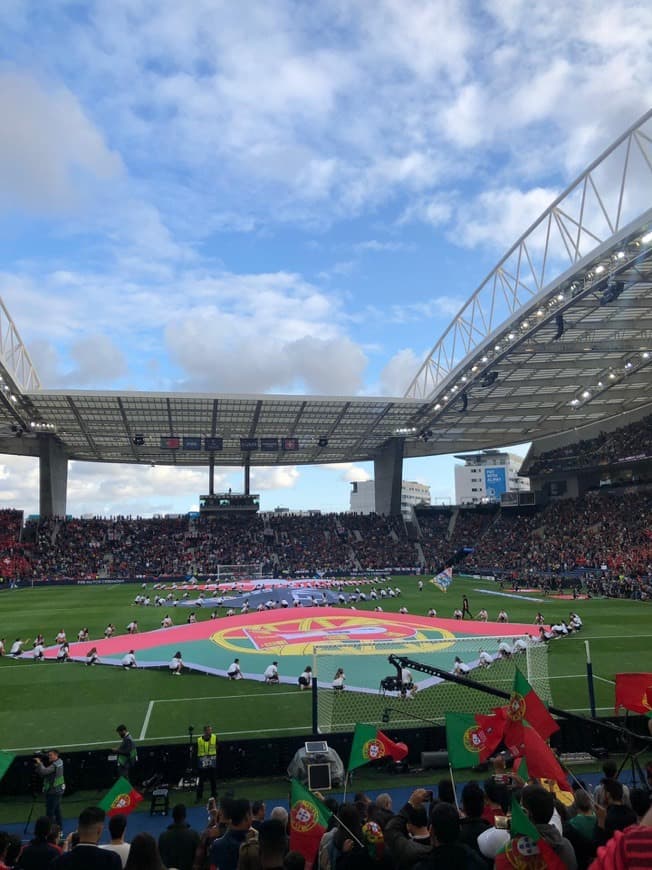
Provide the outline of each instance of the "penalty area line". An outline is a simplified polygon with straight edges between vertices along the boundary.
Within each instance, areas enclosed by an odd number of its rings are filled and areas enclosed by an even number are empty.
[[[155,702],[154,700],[150,700],[142,727],[141,732],[138,739],[141,741],[145,739],[147,730],[153,709]]]

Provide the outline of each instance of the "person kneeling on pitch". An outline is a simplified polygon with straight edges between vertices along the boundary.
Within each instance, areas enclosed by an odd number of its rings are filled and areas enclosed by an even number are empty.
[[[274,661],[272,664],[267,667],[264,673],[264,679],[265,683],[279,685],[278,661]]]
[[[181,675],[184,665],[182,657],[181,651],[177,651],[172,659],[169,664],[169,670],[172,675]]]
[[[243,675],[241,669],[240,670],[239,658],[235,658],[233,662],[229,667],[227,671],[227,678],[230,680],[236,680],[243,679]]]

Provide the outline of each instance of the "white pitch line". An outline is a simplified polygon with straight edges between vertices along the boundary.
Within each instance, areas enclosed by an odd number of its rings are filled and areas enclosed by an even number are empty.
[[[265,695],[260,693],[255,693],[243,695],[218,696],[190,697],[158,699],[155,701],[159,703],[173,702],[176,703],[186,701],[221,700],[251,698],[275,698],[280,696],[295,695],[299,696],[303,694],[298,690],[290,692],[283,692]]]
[[[247,734],[260,734],[264,735],[273,734],[282,734],[292,731],[300,731],[306,734],[310,727],[309,725],[303,725],[277,729],[263,729],[259,728],[245,731],[220,731],[219,736],[225,736]],[[111,741],[109,740],[85,743],[65,744],[57,744],[58,749],[67,749],[84,748],[92,746],[106,746]],[[188,738],[188,731],[178,735],[168,735],[145,738],[144,743],[158,741],[162,742]],[[33,745],[26,747],[3,747],[3,751],[19,753],[30,752],[38,752]]]
[[[151,715],[155,702],[154,700],[150,700],[148,707],[139,738],[140,741],[144,740],[145,738]]]
[[[593,678],[610,684],[615,686],[615,681],[605,678],[601,677],[597,675],[593,674]]]

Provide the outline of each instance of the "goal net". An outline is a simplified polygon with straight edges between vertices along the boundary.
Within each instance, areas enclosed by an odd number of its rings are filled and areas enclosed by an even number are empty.
[[[496,696],[411,669],[415,690],[404,694],[396,685],[397,669],[388,662],[388,655],[393,654],[453,673],[457,656],[469,669],[467,676],[474,681],[509,693],[517,666],[541,698],[551,701],[548,667],[548,649],[545,643],[531,642],[525,650],[505,658],[498,653],[498,643],[505,639],[512,647],[517,638],[505,635],[501,638],[491,637],[454,638],[440,641],[412,640],[398,642],[349,642],[315,645],[313,655],[313,669],[318,685],[318,726],[320,733],[352,730],[356,723],[374,724],[380,727],[419,727],[420,723],[442,724],[446,712],[488,713],[502,702]],[[332,683],[338,668],[345,670],[345,690],[333,688]],[[479,660],[481,650],[491,657],[491,665],[483,666]]]

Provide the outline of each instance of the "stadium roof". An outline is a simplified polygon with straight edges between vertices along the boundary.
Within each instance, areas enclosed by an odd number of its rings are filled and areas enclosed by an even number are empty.
[[[652,110],[610,147],[546,211],[515,244],[475,292],[434,347],[403,398],[197,394],[130,392],[60,391],[43,389],[8,311],[0,305],[0,452],[38,456],[38,437],[55,434],[72,460],[193,465],[207,464],[212,454],[217,465],[243,465],[246,455],[253,465],[328,463],[373,460],[385,443],[398,436],[405,438],[405,456],[420,456],[507,446],[597,424],[618,415],[639,412],[651,402],[652,313]],[[271,439],[264,450],[241,444],[241,438]],[[213,453],[206,449],[206,438],[223,438],[222,449]],[[163,445],[162,438],[201,439],[181,442],[178,448]]]

